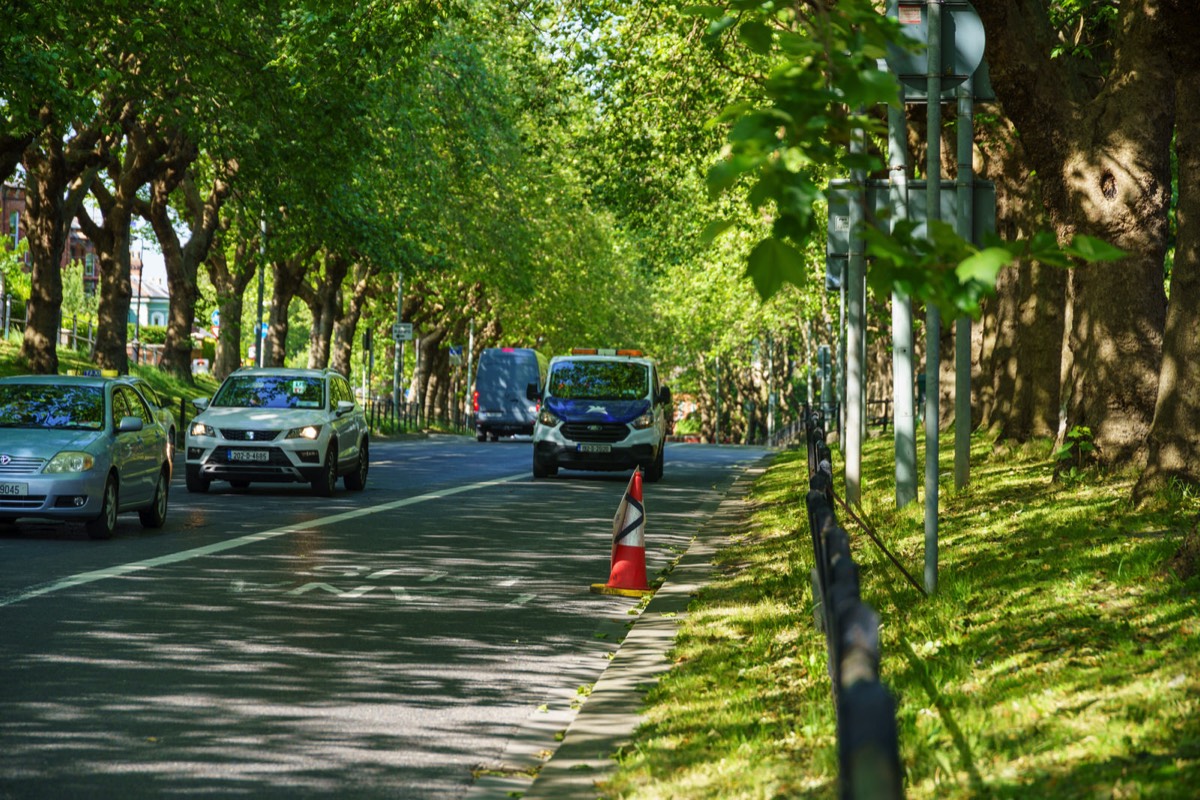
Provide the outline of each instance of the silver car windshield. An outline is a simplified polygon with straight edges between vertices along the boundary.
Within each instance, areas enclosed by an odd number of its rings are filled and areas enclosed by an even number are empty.
[[[104,427],[105,409],[104,391],[102,387],[90,386],[39,384],[0,384],[0,428],[33,428],[99,430]]]
[[[634,400],[646,397],[648,386],[648,369],[645,365],[633,362],[615,361],[562,361],[554,364],[548,382],[549,394],[560,399],[589,399]]]
[[[231,376],[224,383],[214,397],[211,405],[218,407],[257,407],[278,409],[295,408],[306,408],[319,409],[325,406],[324,379],[286,376]]]

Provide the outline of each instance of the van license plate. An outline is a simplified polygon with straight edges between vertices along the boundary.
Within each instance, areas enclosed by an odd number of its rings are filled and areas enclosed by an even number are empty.
[[[577,452],[586,453],[610,453],[612,448],[610,444],[594,444],[585,443],[577,445]]]
[[[235,450],[231,449],[228,453],[228,461],[235,461],[265,462],[269,460],[269,452],[262,450]]]
[[[0,483],[0,497],[23,497],[27,495],[29,486],[25,483]]]

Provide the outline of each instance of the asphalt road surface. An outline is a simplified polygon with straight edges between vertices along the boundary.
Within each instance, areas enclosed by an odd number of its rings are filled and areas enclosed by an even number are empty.
[[[479,771],[503,767],[505,747],[538,715],[571,707],[602,673],[639,601],[593,594],[588,587],[609,577],[612,520],[630,473],[561,472],[557,478],[533,481],[529,441],[481,443],[457,436],[373,444],[368,489],[316,499],[303,484],[256,484],[241,492],[218,482],[207,495],[187,494],[177,469],[166,526],[158,531],[142,530],[136,514],[122,515],[113,540],[93,543],[79,527],[36,522],[0,530],[0,798],[137,798],[206,797],[455,798],[465,796]],[[652,579],[684,550],[740,471],[763,456],[761,448],[671,445],[662,482],[644,486],[647,571]]]

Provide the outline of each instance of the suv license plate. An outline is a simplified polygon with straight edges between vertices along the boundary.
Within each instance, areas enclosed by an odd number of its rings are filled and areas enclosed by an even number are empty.
[[[268,451],[262,450],[234,450],[232,449],[228,451],[228,461],[242,461],[265,462],[269,460],[269,455]]]
[[[0,497],[23,497],[27,495],[29,486],[25,483],[0,483]]]
[[[592,444],[584,443],[577,445],[577,452],[586,453],[607,453],[611,452],[611,444]]]

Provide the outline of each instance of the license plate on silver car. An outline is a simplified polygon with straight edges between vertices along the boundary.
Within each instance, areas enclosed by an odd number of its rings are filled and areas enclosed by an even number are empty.
[[[28,493],[28,484],[24,483],[13,483],[8,482],[4,483],[0,483],[0,497],[25,497]]]
[[[230,449],[228,452],[228,461],[235,461],[265,462],[269,460],[269,455],[268,451],[262,450],[238,450]]]
[[[578,452],[585,453],[610,453],[612,448],[610,444],[602,444],[582,443],[577,445]]]

